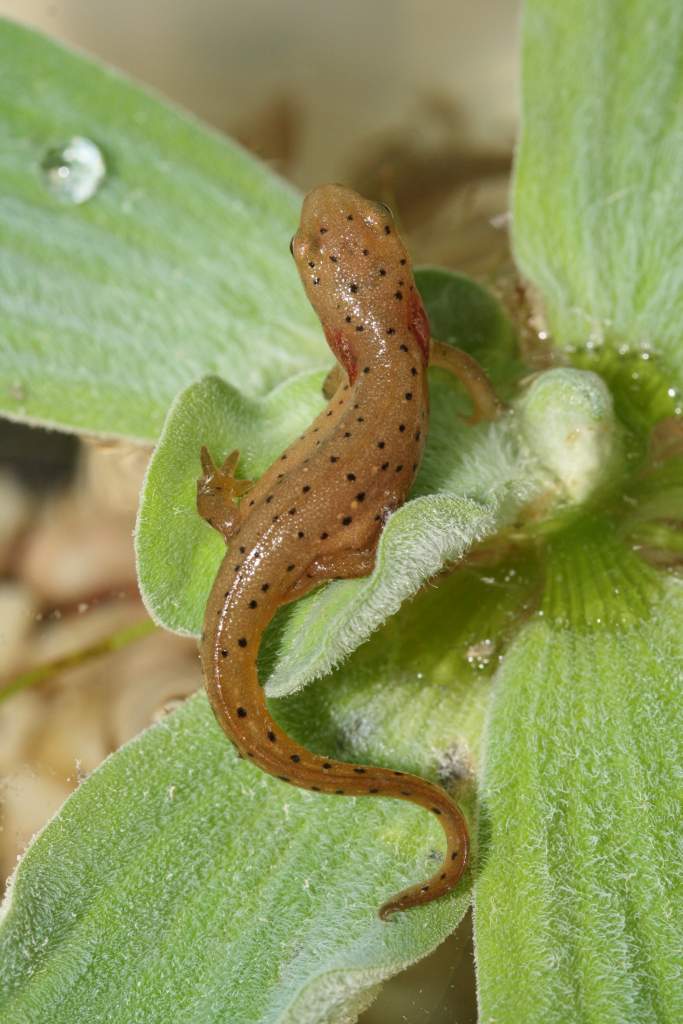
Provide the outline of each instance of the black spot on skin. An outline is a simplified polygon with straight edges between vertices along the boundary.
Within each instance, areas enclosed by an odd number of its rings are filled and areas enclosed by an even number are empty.
[[[442,873],[440,876],[440,880],[442,880],[446,878],[446,873]]]
[[[371,794],[375,794],[380,792],[379,788],[371,788],[367,791]]]
[[[321,791],[319,787],[315,786],[311,786],[311,791],[318,792],[320,792]]]
[[[363,423],[364,421],[364,417],[357,417],[357,422],[359,423]]]
[[[234,571],[237,572],[238,572],[241,567],[241,564],[236,564],[234,567]]]
[[[365,768],[360,767],[356,767],[353,769],[355,773],[360,774],[364,774],[365,772]]]
[[[345,322],[347,323],[351,323],[352,321],[352,317],[349,315],[348,314],[345,318]]]
[[[328,770],[332,767],[331,763],[327,762],[325,762],[321,765],[324,770]]]
[[[412,392],[406,392],[404,396],[406,401],[411,401],[413,397],[413,396]]]
[[[456,851],[451,854],[451,860],[453,861],[457,858],[458,852]]]
[[[417,430],[415,434],[415,441],[419,441],[421,436],[421,431],[419,430]]]
[[[257,601],[253,598],[249,603],[249,605],[248,605],[250,609],[255,609],[257,606]]]
[[[298,531],[298,533],[297,535],[299,539],[303,539],[305,535],[303,531]]]
[[[318,285],[320,282],[320,278],[316,276],[317,277],[313,277],[312,281],[313,285]]]
[[[279,519],[279,514],[277,514],[272,517],[272,522],[274,523],[278,521]]]
[[[389,235],[391,232],[391,228],[387,225],[385,225],[384,230],[385,235]]]
[[[406,265],[407,260],[405,259],[407,258],[401,258],[400,261],[399,261],[402,266]]]
[[[386,276],[386,269],[384,268],[380,268],[379,271],[378,270],[380,276]]]
[[[411,791],[401,791],[401,795],[404,796],[408,797],[412,795]]]
[[[350,438],[352,436],[351,432],[347,431],[344,434],[345,439],[346,438]]]
[[[304,493],[308,493],[309,492],[311,488],[310,485],[304,485],[302,489],[303,494]]]
[[[368,374],[370,371],[370,367],[367,366],[363,368],[363,372],[364,374]]]
[[[426,886],[422,886],[420,891],[424,893],[425,892],[429,891],[429,885],[424,885]]]
[[[394,335],[396,332],[394,328],[393,327],[387,329],[386,333],[390,336]]]
[[[354,481],[356,480],[356,476],[354,473],[350,472],[351,473],[347,473],[346,478],[349,481]]]
[[[285,776],[278,776],[278,779],[285,782],[289,782],[289,778]]]
[[[354,294],[358,292],[358,285],[352,282],[349,286],[349,291]]]
[[[338,257],[334,255],[330,255],[329,259],[334,263],[335,263],[338,261]]]
[[[299,763],[301,759],[299,755],[297,754],[292,754],[290,758],[292,762],[297,763]]]
[[[287,572],[290,572],[294,570],[295,569],[295,565],[293,564],[291,564],[287,566]]]
[[[223,658],[227,657],[229,652],[228,651],[227,649],[221,649],[220,653]]]
[[[328,229],[325,227],[321,227],[320,229],[320,233],[323,234],[327,233]]]
[[[267,736],[270,742],[276,742],[276,735],[274,731],[270,730],[269,730],[267,734]]]
[[[287,455],[285,452],[281,457],[281,461],[287,459]]]
[[[243,718],[247,716],[247,710],[243,707],[238,707],[237,710],[237,716]]]
[[[401,344],[400,346],[400,350],[406,352],[408,352],[408,348],[405,344]]]
[[[245,546],[240,546],[239,548],[239,552],[243,554],[246,550]]]
[[[342,789],[338,789],[334,791],[338,795],[342,795],[344,794],[344,790]]]
[[[353,219],[354,219],[352,214],[350,214],[346,216],[348,221],[353,221]]]
[[[381,466],[382,471],[383,470],[385,470],[388,468],[389,464],[388,462],[384,462]]]
[[[268,495],[266,499],[265,498],[266,503],[270,503],[273,499],[273,495],[271,494],[272,495]]]
[[[435,807],[432,807],[431,809],[433,813],[434,813],[437,815],[441,815],[441,813],[442,813],[440,809]]]
[[[417,469],[417,463],[413,463],[412,468],[413,471],[416,471]]]
[[[327,417],[329,417],[333,415],[332,411],[331,410],[326,413]]]
[[[269,583],[265,582],[267,583],[262,584],[261,589],[262,592],[266,592],[269,588]]]
[[[335,463],[338,461],[339,457],[337,456],[330,456],[330,461],[331,463]]]
[[[398,473],[402,471],[404,467],[403,468],[403,464],[399,464],[398,466],[397,464],[395,471]]]
[[[249,502],[249,505],[252,506],[255,504],[255,500],[253,499],[252,498]]]
[[[404,432],[406,428],[405,429],[405,424],[400,424],[399,427],[399,432]]]
[[[364,330],[364,325],[360,324],[361,325],[357,325],[355,329],[357,333],[358,332],[363,332]]]
[[[346,526],[350,525],[352,521],[352,517],[350,516],[346,516],[342,518],[342,525]]]
[[[366,496],[365,492],[358,492],[360,493],[356,494],[355,499],[358,502],[362,502],[365,500],[365,496]]]
[[[310,261],[309,260],[308,265],[310,268],[314,268],[315,267],[315,263],[314,261]]]
[[[393,774],[397,777],[401,777],[405,774],[402,772],[398,771],[394,771]]]
[[[296,514],[296,509],[297,508],[293,507],[289,509],[288,513],[289,515],[293,515]]]
[[[394,297],[399,301],[401,301],[403,297],[403,293],[399,290],[398,290],[394,293]]]
[[[329,535],[327,532],[323,532],[320,536],[320,539],[323,540],[327,539]]]
[[[247,639],[243,637],[239,638],[238,643],[240,647],[245,648],[247,645]]]
[[[381,449],[383,449],[385,446],[385,442],[382,440],[377,443],[377,447]]]
[[[362,250],[362,254],[365,256],[369,255],[369,251],[366,247]]]

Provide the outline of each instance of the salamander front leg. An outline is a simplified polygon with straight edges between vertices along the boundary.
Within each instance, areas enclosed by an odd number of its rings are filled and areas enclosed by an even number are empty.
[[[197,507],[200,515],[227,540],[235,533],[239,525],[239,509],[235,500],[248,492],[252,485],[250,481],[235,478],[234,472],[239,460],[239,452],[235,450],[229,454],[220,468],[216,467],[206,447],[202,447],[200,455],[203,474],[197,481]]]
[[[345,371],[339,363],[336,363],[334,367],[330,370],[325,379],[322,386],[322,390],[326,399],[331,399],[341,385],[346,383],[348,379]]]
[[[370,574],[374,568],[376,556],[376,544],[370,548],[357,551],[353,550],[342,551],[315,559],[308,567],[304,575],[297,580],[285,596],[283,603],[288,603],[302,597],[323,582],[338,579],[360,578]]]
[[[488,377],[478,362],[463,350],[442,342],[432,339],[430,349],[430,365],[445,369],[452,373],[465,387],[474,405],[474,414],[466,421],[473,426],[483,419],[492,420],[496,419],[502,411],[503,407],[496,395]]]

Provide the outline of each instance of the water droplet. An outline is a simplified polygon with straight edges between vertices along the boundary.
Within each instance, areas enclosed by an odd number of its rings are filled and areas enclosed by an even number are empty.
[[[469,664],[481,670],[487,666],[496,649],[496,642],[488,637],[468,646],[466,653],[466,658]]]
[[[74,204],[82,204],[94,196],[106,176],[106,166],[102,152],[94,142],[82,136],[74,136],[61,146],[49,150],[45,156],[41,165],[45,182],[50,192],[63,202]]]

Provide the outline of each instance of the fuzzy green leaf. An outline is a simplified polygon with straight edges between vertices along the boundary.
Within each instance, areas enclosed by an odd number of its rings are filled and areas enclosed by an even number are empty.
[[[662,356],[663,396],[671,384],[683,385],[683,347],[680,340],[683,317],[683,219],[680,215],[680,168],[683,161],[683,6],[678,3],[649,4],[638,0],[597,4],[589,0],[528,0],[525,6],[523,37],[522,129],[516,164],[513,228],[516,259],[524,274],[537,286],[546,305],[551,329],[560,345],[597,345],[645,347]]]
[[[328,362],[322,334],[306,301],[287,247],[298,218],[298,194],[238,147],[119,76],[16,24],[0,20],[0,411],[7,415],[70,428],[155,440],[176,392],[204,373],[217,373],[231,380],[247,396],[261,395],[295,372]],[[40,167],[47,152],[75,135],[88,137],[101,148],[109,171],[96,196],[81,205],[61,203],[45,186]]]
[[[350,1021],[380,980],[429,951],[452,930],[468,903],[467,884],[449,898],[381,923],[376,914],[381,901],[401,886],[431,872],[444,840],[432,816],[396,801],[329,797],[293,789],[237,759],[200,695],[113,756],[83,784],[30,848],[17,871],[0,926],[0,1018],[7,1024],[71,1024],[76,1019],[95,1024],[202,1024],[219,1020],[250,1024]],[[527,566],[485,572],[461,571],[407,606],[337,673],[293,698],[273,702],[274,715],[300,740],[328,754],[415,770],[450,785],[472,812],[472,786],[495,658],[494,636],[509,627],[537,584]]]
[[[527,626],[508,653],[498,675],[489,724],[480,811],[481,873],[477,883],[475,918],[482,1024],[523,1020],[557,1024],[674,1024],[683,1018],[683,990],[680,985],[683,909],[683,866],[679,850],[683,736],[679,711],[683,656],[681,629],[683,593],[679,579],[661,577],[615,540],[612,530],[594,523],[558,540],[550,550],[546,591],[540,617]],[[515,969],[503,969],[513,956]]]
[[[334,582],[282,612],[276,621],[277,655],[271,665],[269,693],[274,696],[292,692],[311,679],[326,673],[368,637],[447,562],[458,560],[472,545],[509,523],[521,506],[549,487],[549,476],[519,440],[519,427],[513,415],[475,428],[466,426],[457,412],[456,386],[436,375],[432,388],[432,429],[424,464],[415,486],[416,497],[392,515],[381,537],[375,571],[366,579]],[[225,548],[222,539],[199,518],[195,505],[199,447],[206,442],[219,458],[244,440],[242,470],[246,477],[257,476],[312,417],[320,403],[320,375],[290,381],[256,406],[247,406],[234,389],[213,377],[191,386],[180,396],[169,417],[149,469],[141,503],[136,540],[140,586],[149,611],[164,627],[199,636],[207,597]]]

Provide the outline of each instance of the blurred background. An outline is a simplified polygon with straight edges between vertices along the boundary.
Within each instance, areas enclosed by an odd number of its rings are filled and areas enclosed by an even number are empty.
[[[68,0],[51,4],[37,0],[0,0],[0,14],[36,27],[123,70],[239,140],[303,190],[324,180],[342,181],[392,205],[416,262],[448,265],[495,286],[509,271],[507,215],[510,165],[517,124],[518,26],[521,0],[346,0],[340,5],[301,0],[147,0]],[[108,754],[202,684],[194,642],[149,629],[136,589],[131,533],[148,450],[119,443],[95,442],[0,421],[0,879],[5,880],[28,840],[60,806],[66,796]],[[472,1023],[476,1018],[470,925],[468,921],[429,958],[386,985],[378,1000],[362,1017],[363,1024]],[[37,680],[31,671],[47,663],[61,668]]]

